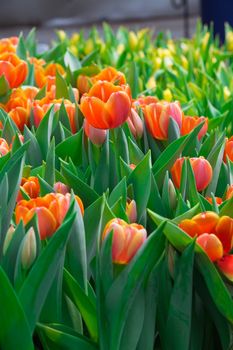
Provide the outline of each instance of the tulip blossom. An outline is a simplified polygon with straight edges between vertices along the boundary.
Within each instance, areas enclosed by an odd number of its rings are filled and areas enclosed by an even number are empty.
[[[215,197],[216,204],[218,205],[222,204],[223,201],[222,198],[218,197]],[[212,197],[206,197],[206,199],[207,199],[209,203],[213,204],[213,200]]]
[[[131,107],[131,112],[127,120],[127,123],[131,132],[135,138],[141,138],[143,134],[143,123],[140,117],[136,111],[132,108]]]
[[[93,144],[101,146],[99,145],[101,145],[105,142],[107,134],[107,132],[106,130],[94,128],[91,124],[88,123],[87,119],[85,119],[84,122],[84,131],[86,135],[91,141]]]
[[[10,148],[7,142],[4,138],[0,138],[0,157],[6,155],[10,150]]]
[[[48,90],[51,86],[55,84],[56,80],[56,72],[58,72],[63,76],[65,75],[65,71],[63,67],[60,64],[56,63],[50,63],[46,66],[41,65],[43,64],[35,64],[35,77],[36,85],[40,88],[44,87],[47,83],[47,85]]]
[[[22,200],[16,205],[15,214],[17,224],[22,220],[25,225],[30,221],[35,214],[37,215],[39,228],[40,236],[42,240],[52,235],[61,224],[69,208],[71,196],[70,192],[64,195],[60,193],[50,193],[43,197],[39,197],[32,199],[28,200]],[[75,198],[80,208],[82,215],[84,212],[83,203],[79,197],[75,195]]]
[[[33,176],[31,176],[27,178],[22,178],[20,188],[22,188],[30,198],[36,198],[39,196],[40,190],[40,186],[38,178]],[[20,191],[17,197],[17,202],[18,202],[23,199],[23,197],[21,193]]]
[[[200,191],[204,190],[209,184],[211,182],[212,178],[212,172],[213,174],[212,168],[209,162],[203,157],[198,157],[200,158],[191,158],[189,159],[194,175],[196,183],[197,190]],[[171,172],[172,178],[174,183],[177,188],[180,188],[180,186],[182,170],[183,163],[185,158],[184,157],[176,160],[171,170]]]
[[[57,193],[61,193],[61,194],[65,195],[65,194],[70,192],[70,188],[68,186],[61,182],[56,182],[53,187],[55,192]]]
[[[25,80],[27,76],[28,71],[28,67],[26,62],[20,59],[16,54],[12,53],[5,52],[5,53],[0,54],[0,77],[4,76],[10,87],[11,88],[15,88],[21,85]]]
[[[203,122],[204,122],[204,124],[198,134],[198,139],[200,140],[206,133],[208,129],[208,118],[203,117],[199,117],[195,116],[194,117],[190,116],[185,116],[182,121],[181,135],[185,135],[190,133],[194,128]]]
[[[133,102],[133,106],[134,108],[141,107],[143,109],[144,109],[146,105],[150,105],[150,104],[159,102],[159,101],[156,97],[152,96],[140,96],[140,97],[134,100]]]
[[[114,263],[121,264],[125,264],[129,263],[134,256],[145,241],[147,237],[147,233],[145,228],[141,225],[135,223],[131,224],[127,224],[123,219],[116,218],[109,221],[105,227],[103,232],[102,239],[104,240],[109,233],[113,230],[112,253],[112,259]]]
[[[124,74],[121,72],[112,67],[109,67],[105,68],[99,73],[91,77],[90,77],[83,75],[79,75],[77,79],[77,87],[81,94],[87,93],[90,89],[92,85],[99,81],[107,81],[115,85],[122,85],[126,84],[126,80]]]
[[[131,106],[130,91],[129,87],[127,85],[117,86],[105,81],[100,81],[95,83],[89,91],[88,94],[84,94],[81,99],[80,108],[84,116],[87,120],[89,124],[98,129],[108,129],[115,128],[119,126],[125,122],[129,115]]]
[[[179,102],[174,102],[170,103],[163,101],[160,102],[154,103],[149,104],[144,106],[144,115],[146,124],[149,131],[154,138],[161,140],[168,140],[168,131],[170,119],[171,117],[175,121],[181,130],[183,114]]]
[[[224,162],[226,162],[228,157],[230,161],[233,161],[233,135],[230,139],[226,139],[226,141],[224,153],[224,158],[223,156]]]
[[[233,185],[232,185],[228,186],[228,188],[226,194],[226,200],[230,199],[233,195]]]
[[[18,37],[8,37],[10,38],[6,38],[0,39],[0,54],[7,52],[9,53],[10,52],[15,53],[16,51],[17,46],[18,42]]]
[[[137,208],[135,200],[127,200],[126,207],[126,213],[128,217],[130,223],[135,223],[137,219]]]
[[[47,98],[40,100],[35,100],[33,104],[33,109],[34,123],[36,127],[38,127],[41,121],[49,109],[53,106],[54,106],[54,110],[55,112],[59,110],[61,106],[61,105],[63,101],[66,110],[72,132],[75,133],[77,130],[75,119],[75,115],[76,111],[75,104],[70,101],[66,99],[65,100],[59,99],[51,100],[51,101],[47,103]]]
[[[216,262],[219,268],[229,279],[233,280],[233,255],[228,255],[233,247],[233,219],[228,216],[218,216],[216,213],[209,211],[198,214],[190,219],[185,219],[180,222],[179,225],[180,228],[191,237],[197,237],[196,241],[203,249],[209,257],[211,261]]]

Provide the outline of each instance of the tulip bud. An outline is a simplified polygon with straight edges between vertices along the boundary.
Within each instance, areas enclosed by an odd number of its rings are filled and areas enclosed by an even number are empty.
[[[23,245],[21,255],[21,262],[23,269],[27,270],[30,268],[34,261],[36,257],[36,238],[35,233],[33,228],[31,227],[24,238],[23,243]]]
[[[131,111],[130,115],[127,120],[127,123],[131,132],[135,138],[141,138],[143,134],[143,123],[137,112],[132,108],[131,107]]]
[[[61,182],[57,182],[53,185],[55,186],[53,187],[55,192],[57,193],[61,193],[61,194],[65,195],[65,194],[70,192],[70,190],[68,186]]]
[[[91,140],[93,144],[101,146],[99,145],[101,145],[105,142],[107,134],[107,131],[102,129],[98,129],[94,127],[90,124],[89,124],[87,120],[85,118],[84,125],[84,130],[87,137]]]
[[[230,199],[233,195],[233,185],[229,185],[227,189],[226,196],[226,200]]]
[[[119,264],[125,264],[129,263],[134,256],[145,241],[147,236],[147,232],[143,226],[135,223],[131,224],[127,224],[124,220],[116,218],[109,221],[105,227],[102,238],[104,240],[107,235],[113,230],[112,253],[112,259],[114,263]]]
[[[233,161],[233,136],[228,139],[226,137],[226,142],[225,147],[223,159],[226,164],[227,158],[228,156],[229,160]]]
[[[138,44],[138,39],[136,34],[134,33],[136,32],[130,31],[129,34],[129,44],[130,50],[133,50],[131,51],[135,50]]]
[[[226,86],[225,86],[223,90],[224,96],[224,101],[228,100],[228,99],[231,95],[230,89]]]
[[[177,203],[177,197],[175,188],[173,183],[170,178],[168,181],[168,191],[170,206],[173,211],[176,207]]]
[[[136,165],[132,163],[128,166],[133,170],[136,168]]]
[[[127,200],[126,207],[126,213],[129,219],[130,224],[131,223],[135,223],[137,219],[137,209],[135,200],[129,200],[128,202]]]
[[[170,89],[169,90],[168,88],[163,91],[163,96],[164,100],[168,101],[166,102],[171,102],[173,98],[173,96]]]
[[[6,235],[3,246],[3,255],[5,255],[8,248],[11,242],[13,235],[15,231],[15,229],[13,225],[10,225],[10,226],[6,234]]]

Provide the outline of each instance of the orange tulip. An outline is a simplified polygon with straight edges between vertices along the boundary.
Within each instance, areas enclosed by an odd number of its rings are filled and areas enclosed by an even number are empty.
[[[135,223],[137,219],[137,208],[135,200],[127,200],[126,207],[126,214],[128,217],[130,223]]]
[[[3,74],[4,75],[6,80],[7,80],[10,87],[10,88],[14,88],[17,87],[23,83],[27,76],[28,71],[28,67],[26,62],[20,59],[16,54],[12,53],[5,52],[5,53],[0,54],[0,78]]]
[[[65,71],[63,67],[60,64],[56,63],[50,63],[45,67],[40,64],[35,64],[35,79],[36,85],[40,88],[41,88],[47,84],[47,88],[49,89],[52,85],[55,85],[56,79],[56,72],[58,72],[62,75],[65,75]]]
[[[222,256],[228,254],[231,250],[233,246],[233,219],[228,216],[219,217],[216,213],[209,211],[202,213],[198,214],[191,219],[187,219],[183,220],[179,223],[179,227],[191,237],[197,237],[197,243],[202,246],[205,251],[212,261],[216,261],[222,258]]]
[[[170,118],[172,118],[177,124],[180,130],[181,129],[182,123],[183,113],[180,106],[179,102],[175,102],[169,103],[165,101],[160,101],[162,102],[152,103],[144,106],[144,115],[146,124],[148,129],[153,137],[160,140],[166,140],[168,137],[168,130]]]
[[[159,101],[156,97],[152,96],[142,96],[133,101],[133,108],[142,107],[140,108],[144,109],[146,105],[150,105],[150,104],[159,102]]]
[[[55,112],[59,110],[61,106],[62,102],[64,102],[64,104],[70,124],[71,130],[74,134],[77,130],[77,129],[75,121],[75,115],[76,111],[75,104],[65,99],[66,100],[58,99],[52,100],[48,103],[45,102],[47,98],[40,100],[38,100],[34,101],[33,105],[33,109],[34,123],[37,128],[45,115],[47,111],[51,108],[52,104],[54,106],[54,110]]]
[[[32,199],[28,201],[22,199],[16,206],[15,212],[16,222],[17,225],[21,219],[25,225],[30,221],[35,214],[37,215],[38,219],[38,223],[40,235],[41,239],[44,239],[52,235],[55,231],[61,224],[69,208],[71,195],[68,193],[65,195],[58,193],[50,193],[43,197],[39,197]],[[83,216],[84,209],[83,204],[81,200],[78,196],[75,196],[77,202]]]
[[[7,142],[4,138],[0,138],[0,156],[3,156],[7,154],[10,150],[10,148]]]
[[[212,168],[209,162],[203,157],[198,157],[200,158],[191,158],[189,159],[192,167],[196,183],[197,190],[200,191],[204,190],[209,184],[211,182],[212,176]],[[179,188],[180,186],[181,177],[182,171],[182,166],[185,158],[184,157],[176,160],[176,161],[171,169],[171,173],[173,181],[176,187]]]
[[[101,145],[105,142],[107,134],[106,130],[94,128],[93,126],[88,123],[87,119],[85,119],[84,122],[84,131],[86,135],[91,141],[93,144],[101,146],[99,145]]]
[[[121,72],[112,67],[108,67],[104,69],[99,73],[91,77],[86,76],[82,75],[79,75],[77,79],[77,87],[81,94],[87,93],[90,89],[92,85],[96,83],[98,81],[107,81],[115,85],[122,85],[126,84],[126,80],[124,74]]]
[[[223,254],[223,248],[221,243],[217,236],[214,234],[210,234],[204,233],[198,237],[196,242],[200,245],[209,257],[211,261],[215,262],[216,261],[222,258]]]
[[[218,205],[222,204],[223,201],[222,198],[218,197],[215,197],[216,204]],[[206,198],[209,202],[209,203],[213,204],[213,200],[212,197],[206,197]]]
[[[221,272],[231,281],[233,281],[233,255],[225,255],[227,256],[223,256],[223,258],[218,261],[217,260],[217,265]]]
[[[18,42],[18,37],[11,37],[9,38],[4,38],[0,40],[0,54],[7,52],[10,52],[15,53],[16,51],[17,46]]]
[[[142,245],[145,241],[147,237],[147,233],[145,229],[142,225],[136,224],[128,224],[122,219],[115,218],[109,221],[105,227],[103,232],[102,239],[104,240],[109,233],[113,230],[112,254],[112,259],[114,263],[121,264],[125,264],[129,263],[132,258],[134,257],[138,250]]]
[[[130,113],[131,101],[129,96],[130,92],[128,85],[122,86],[117,86],[105,81],[99,81],[93,85],[88,94],[84,94],[81,99],[81,103],[80,108],[84,116],[90,124],[94,127],[98,129],[108,129],[115,128],[119,126],[125,122]]]
[[[230,161],[233,161],[233,135],[230,139],[226,139],[226,141],[224,153],[223,159],[225,163],[227,160],[228,157]]]
[[[22,178],[20,187],[27,193],[30,198],[36,198],[39,196],[40,190],[40,186],[38,178],[33,176],[31,176],[27,178]],[[16,201],[18,202],[23,199],[21,192],[19,192]]]
[[[185,135],[190,133],[194,128],[203,122],[204,122],[204,124],[198,134],[198,139],[200,140],[206,133],[208,129],[208,118],[203,117],[199,117],[195,116],[194,117],[188,116],[184,116],[182,123],[181,134],[181,135]]]

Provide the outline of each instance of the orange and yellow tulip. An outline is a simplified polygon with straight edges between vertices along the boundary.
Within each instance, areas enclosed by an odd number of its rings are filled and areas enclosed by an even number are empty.
[[[233,195],[233,185],[229,185],[227,189],[226,196],[226,200],[230,199]]]
[[[174,102],[170,103],[165,101],[160,102],[148,104],[144,106],[144,115],[146,124],[149,131],[154,138],[161,140],[167,140],[168,136],[168,130],[170,118],[172,118],[177,124],[180,130],[181,129],[182,123],[183,113],[180,106],[179,102]]]
[[[15,88],[21,85],[25,80],[27,76],[28,71],[28,67],[26,62],[20,59],[16,54],[12,53],[5,52],[5,53],[0,54],[0,77],[4,75],[10,87],[11,88]]]
[[[68,210],[70,203],[71,193],[68,193],[64,195],[59,193],[50,193],[43,197],[39,197],[32,199],[28,200],[22,200],[16,205],[15,214],[17,224],[22,220],[25,225],[30,221],[35,214],[37,215],[38,219],[38,223],[40,235],[41,239],[45,239],[53,234],[56,230],[61,224]],[[79,197],[75,196],[77,202],[83,216],[84,210],[83,203]]]
[[[145,228],[141,225],[135,223],[131,224],[127,224],[123,219],[116,218],[109,221],[105,227],[103,232],[102,239],[104,240],[109,233],[113,230],[112,253],[112,259],[114,263],[121,264],[125,264],[129,263],[134,256],[145,241],[147,237],[147,233]]]
[[[15,53],[16,51],[17,46],[18,42],[18,37],[10,37],[8,38],[4,38],[0,40],[0,54],[7,52],[10,52]]]
[[[47,87],[48,89],[53,85],[55,85],[56,79],[56,72],[58,72],[63,76],[65,75],[65,71],[63,67],[60,64],[56,63],[50,63],[46,66],[44,67],[41,63],[39,64],[35,64],[35,79],[36,85],[40,88],[44,87],[47,83]]]
[[[117,86],[109,82],[105,81],[99,81],[94,84],[87,94],[84,94],[81,99],[80,108],[84,116],[87,120],[89,124],[98,129],[108,129],[115,128],[119,126],[125,122],[129,115],[131,106],[130,91],[129,87],[127,85]]]
[[[0,157],[5,155],[10,151],[10,147],[7,142],[4,138],[0,138]]]
[[[212,168],[209,162],[203,157],[198,157],[200,158],[189,158],[194,175],[198,192],[203,190],[208,186],[212,179],[212,172],[213,174]],[[172,168],[171,169],[171,173],[174,184],[177,188],[180,188],[180,186],[182,170],[183,163],[185,158],[184,157],[176,160]]]
[[[112,67],[106,67],[108,68],[104,68],[101,72],[94,76],[90,77],[83,75],[79,75],[77,79],[77,86],[80,93],[83,94],[88,92],[93,84],[94,84],[98,81],[107,81],[115,85],[122,85],[126,84],[126,80],[124,74],[121,72]]]
[[[181,135],[185,135],[190,133],[194,128],[203,122],[204,122],[204,124],[198,134],[198,139],[200,140],[206,133],[208,129],[208,118],[203,117],[191,116],[184,116],[183,121],[182,119]]]

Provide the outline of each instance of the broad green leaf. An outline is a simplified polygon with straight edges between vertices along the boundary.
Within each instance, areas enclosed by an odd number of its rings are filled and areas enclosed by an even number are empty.
[[[6,275],[0,266],[0,282],[1,286],[0,291],[1,315],[0,320],[0,345],[2,349],[11,350],[19,349],[20,350],[33,350],[34,348],[29,326],[25,315],[18,299],[13,289],[11,284]]]

